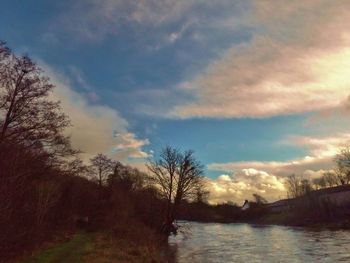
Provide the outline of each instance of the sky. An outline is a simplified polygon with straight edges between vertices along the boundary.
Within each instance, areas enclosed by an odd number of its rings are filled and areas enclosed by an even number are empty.
[[[71,136],[73,145],[83,151],[82,158],[87,160],[98,153],[105,153],[111,157],[142,169],[147,159],[155,157],[166,144],[184,150],[193,149],[198,160],[204,164],[207,186],[211,192],[210,199],[212,203],[231,201],[239,204],[256,192],[271,201],[286,197],[284,179],[293,173],[313,180],[334,167],[334,157],[341,147],[347,146],[350,138],[349,112],[350,74],[350,0],[308,0],[304,1],[242,0],[176,0],[87,0],[35,1],[3,0],[0,12],[0,38],[18,54],[28,54],[36,61],[56,86],[51,98],[61,101],[63,110],[70,116],[73,125],[66,132]]]

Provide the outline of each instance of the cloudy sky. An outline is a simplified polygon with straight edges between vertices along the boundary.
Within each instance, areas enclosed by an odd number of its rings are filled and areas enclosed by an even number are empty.
[[[350,1],[340,0],[273,1],[261,0],[195,0],[85,0],[37,1],[3,0],[0,12],[0,38],[18,53],[27,53],[38,62],[57,87],[53,97],[61,100],[63,109],[70,115],[73,125],[67,132],[71,135],[74,146],[84,151],[83,158],[87,159],[96,153],[103,152],[115,158],[142,168],[144,162],[167,144],[184,149],[194,149],[198,159],[206,165],[206,174],[212,202],[231,201],[239,203],[256,192],[271,201],[285,197],[284,178],[293,173],[313,179],[332,167],[334,155],[350,141],[348,102],[350,91]]]

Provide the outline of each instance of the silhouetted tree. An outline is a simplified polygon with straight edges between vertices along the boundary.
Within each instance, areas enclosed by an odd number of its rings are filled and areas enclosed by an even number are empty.
[[[254,193],[253,196],[255,200],[255,202],[259,205],[266,204],[267,202],[267,200],[263,197],[260,195],[256,193]]]
[[[173,149],[169,145],[162,150],[158,159],[154,161],[150,161],[147,165],[152,174],[155,185],[159,188],[161,195],[167,202],[165,224],[168,232],[169,228],[173,221],[172,210],[172,203],[174,199],[175,191],[175,183],[176,170],[178,169],[180,161],[180,155],[177,149]]]
[[[303,179],[302,178],[300,187],[301,191],[301,195],[305,195],[311,192],[313,189],[311,182],[307,179]]]
[[[69,139],[62,133],[69,124],[69,120],[61,111],[59,102],[52,101],[49,96],[54,87],[44,75],[42,70],[27,56],[17,56],[8,49],[3,42],[0,42],[0,201],[0,252],[15,250],[28,243],[35,243],[35,239],[39,236],[38,227],[44,228],[54,221],[53,208],[57,206],[60,201],[62,190],[57,176],[64,174],[61,169],[66,162],[66,158],[77,152],[72,150]]]
[[[0,47],[0,147],[5,143],[18,144],[33,151],[43,151],[54,157],[65,156],[74,153],[70,146],[69,138],[63,135],[63,130],[70,124],[66,115],[61,112],[60,103],[49,99],[49,95],[54,87],[44,75],[42,71],[29,57],[25,56],[19,57],[13,54],[1,44]]]
[[[60,185],[53,181],[44,181],[46,182],[42,182],[36,186],[36,198],[37,202],[36,211],[36,220],[37,226],[40,226],[43,222],[45,218],[48,213],[49,209],[55,206],[59,199],[61,194],[60,188]]]
[[[318,190],[316,189],[321,189],[326,187],[326,183],[324,179],[324,176],[320,176],[322,177],[312,179],[312,184],[313,184],[315,189]]]
[[[0,256],[0,262],[11,262],[19,258],[24,251],[28,252],[44,242],[49,240],[59,232],[71,231],[79,218],[89,218],[89,230],[110,227],[121,223],[115,220],[115,210],[124,215],[126,225],[137,226],[138,231],[134,231],[136,227],[130,227],[130,237],[137,241],[149,235],[149,226],[153,229],[160,229],[162,218],[158,216],[164,211],[165,202],[159,198],[158,190],[153,187],[145,187],[145,174],[133,168],[119,163],[119,167],[125,170],[114,169],[117,164],[102,153],[91,159],[91,165],[87,167],[81,160],[71,155],[75,153],[70,146],[69,138],[63,135],[64,128],[69,125],[68,119],[61,111],[59,102],[51,101],[50,96],[53,87],[40,68],[26,56],[20,57],[15,55],[0,40]],[[107,177],[114,171],[119,187],[116,191],[109,191],[105,185]],[[85,177],[92,171],[99,184],[90,181]],[[147,224],[145,235],[138,230],[143,229],[143,224]],[[119,193],[120,198],[115,198],[115,193]],[[105,200],[101,203],[101,192]]]
[[[8,47],[6,47],[5,42],[1,41],[0,42],[0,75],[4,72],[5,68],[6,65],[5,60],[6,59],[9,57],[11,53]]]
[[[203,167],[195,158],[192,150],[182,153],[177,149],[167,146],[162,150],[158,159],[149,162],[147,165],[153,176],[153,181],[160,190],[163,198],[167,200],[167,206],[163,231],[168,235],[173,230],[172,227],[173,222],[176,216],[177,210],[182,200],[194,198],[196,193],[203,184]]]
[[[341,185],[341,179],[340,181],[341,175],[342,174],[336,167],[335,171],[330,171],[324,172],[322,176],[318,178],[313,179],[312,181],[316,189],[319,189]]]
[[[312,186],[309,180],[305,179],[302,179],[300,176],[292,175],[288,177],[287,177],[286,181],[285,185],[286,184],[288,195],[291,199],[292,198],[303,196],[307,194],[311,191],[313,190]]]
[[[287,188],[288,196],[292,198],[294,198],[302,195],[301,186],[301,178],[296,176],[297,175],[291,175],[286,179],[286,183],[285,183]]]
[[[98,181],[99,186],[101,187],[106,181],[108,177],[112,172],[113,174],[113,170],[116,164],[117,163],[106,156],[106,155],[99,153],[94,157],[90,160],[91,164],[90,169],[91,167],[92,176],[96,177]]]
[[[325,186],[323,187],[332,187],[336,185],[338,185],[338,178],[334,172],[332,172],[328,171],[328,172],[323,173],[322,180],[323,182],[321,183]]]
[[[79,158],[75,158],[71,160],[68,160],[61,166],[62,172],[66,173],[67,175],[82,176],[86,175],[89,171],[89,167],[80,159]]]
[[[134,191],[143,187],[144,184],[146,179],[147,179],[147,175],[144,173],[135,168],[125,165],[120,162],[116,162],[115,165],[113,173],[110,174],[108,180],[108,185],[111,187],[119,186],[129,191]]]
[[[341,185],[348,184],[349,184],[350,180],[350,148],[349,147],[343,148],[337,156],[336,154],[335,161],[337,165],[336,174]]]
[[[206,188],[203,182],[196,187],[194,195],[195,195],[194,200],[197,203],[203,203],[207,204],[208,202],[209,197],[210,193]]]

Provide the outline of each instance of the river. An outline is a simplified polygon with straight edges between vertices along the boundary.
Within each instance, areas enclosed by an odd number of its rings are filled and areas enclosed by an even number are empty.
[[[330,262],[350,262],[350,231],[341,230],[337,231],[323,230],[316,231],[300,228],[281,226],[257,226],[246,224],[228,224],[206,223],[182,222],[182,231],[176,236],[169,237],[169,244],[177,263],[198,263],[231,262]]]

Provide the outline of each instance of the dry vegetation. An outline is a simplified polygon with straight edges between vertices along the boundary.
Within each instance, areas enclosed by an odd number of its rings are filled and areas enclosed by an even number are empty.
[[[152,230],[137,222],[129,224],[142,229],[136,233],[125,233],[121,235],[114,231],[102,231],[94,233],[90,233],[82,232],[78,233],[69,240],[59,243],[54,243],[44,249],[39,250],[30,257],[26,259],[17,261],[19,263],[57,263],[62,262],[81,263],[85,262],[90,263],[111,263],[115,262],[118,263],[122,262],[129,263],[158,263],[172,262],[171,255],[168,255],[165,245],[159,244],[159,240]]]
[[[111,159],[103,154],[98,154],[87,164],[79,159],[79,152],[71,147],[70,138],[64,135],[64,131],[70,124],[69,117],[62,113],[59,102],[50,100],[54,87],[41,69],[28,56],[17,56],[0,41],[0,222],[0,261],[12,261],[39,249],[43,249],[43,245],[60,237],[83,230],[90,234],[76,234],[71,241],[60,243],[51,250],[44,250],[37,262],[81,262],[82,258],[88,262],[159,262],[159,252],[166,243],[169,232],[164,227],[172,224],[177,207],[184,199],[188,199],[199,189],[202,171],[201,166],[193,156],[193,151],[183,153],[168,146],[165,151],[170,149],[177,157],[173,171],[162,169],[162,180],[157,180],[138,170]],[[170,202],[177,205],[169,204],[169,200],[162,193],[160,185],[165,183],[171,177]]]

